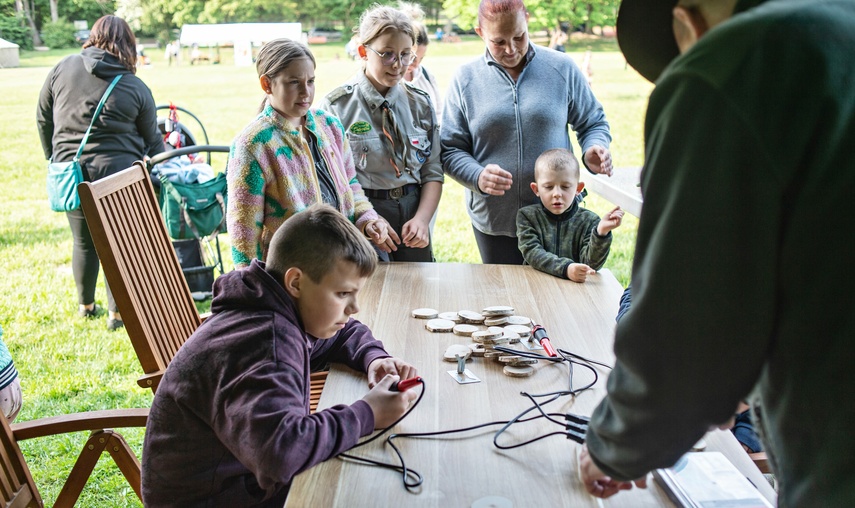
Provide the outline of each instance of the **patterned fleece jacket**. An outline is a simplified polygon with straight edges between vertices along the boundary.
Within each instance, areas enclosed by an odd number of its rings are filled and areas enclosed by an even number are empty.
[[[252,259],[265,260],[271,238],[277,229],[291,216],[322,200],[319,183],[309,145],[302,132],[268,105],[236,138],[231,147],[227,168],[228,196],[227,225],[232,244],[232,256],[236,269],[248,266]],[[351,151],[341,123],[338,118],[322,110],[312,109],[307,114],[303,128],[308,129],[318,141],[318,148],[328,167],[340,199],[340,211],[362,231],[369,221],[379,219],[357,180]]]
[[[567,279],[566,270],[571,263],[583,263],[598,271],[605,263],[609,254],[612,237],[611,232],[604,236],[597,235],[596,228],[600,220],[596,214],[579,206],[575,199],[573,205],[561,215],[556,215],[550,212],[540,203],[521,208],[517,214],[517,232],[519,249],[527,263],[537,270]]]

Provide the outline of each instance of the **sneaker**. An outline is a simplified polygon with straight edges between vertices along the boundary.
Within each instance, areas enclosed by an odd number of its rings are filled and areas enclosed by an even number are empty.
[[[77,314],[81,317],[88,318],[93,318],[98,316],[101,312],[101,307],[96,304],[92,309],[79,309]]]
[[[124,327],[124,324],[122,320],[118,319],[107,318],[107,329],[110,331],[114,331]]]

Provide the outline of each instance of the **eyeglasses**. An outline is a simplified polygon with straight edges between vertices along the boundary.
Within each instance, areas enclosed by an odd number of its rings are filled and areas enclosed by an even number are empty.
[[[365,47],[369,49],[377,55],[380,59],[382,64],[386,66],[393,66],[397,60],[401,66],[406,67],[410,65],[415,60],[416,56],[413,52],[408,52],[402,53],[398,55],[393,52],[379,52],[369,46],[365,45]]]

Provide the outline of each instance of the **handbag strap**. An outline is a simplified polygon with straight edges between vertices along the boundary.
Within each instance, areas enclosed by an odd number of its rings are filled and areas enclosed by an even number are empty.
[[[96,108],[91,122],[83,138],[75,156],[74,161],[79,160],[89,136],[91,129],[98,117],[108,97],[117,83],[122,78],[123,74],[120,74],[115,77],[102,96],[99,103]]]

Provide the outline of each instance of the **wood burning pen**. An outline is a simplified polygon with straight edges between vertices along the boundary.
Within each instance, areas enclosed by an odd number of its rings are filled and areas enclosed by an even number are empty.
[[[551,342],[544,327],[540,325],[535,325],[532,330],[532,334],[534,338],[538,341],[543,348],[547,355],[551,357],[556,357],[558,356],[555,350],[551,344]]]

